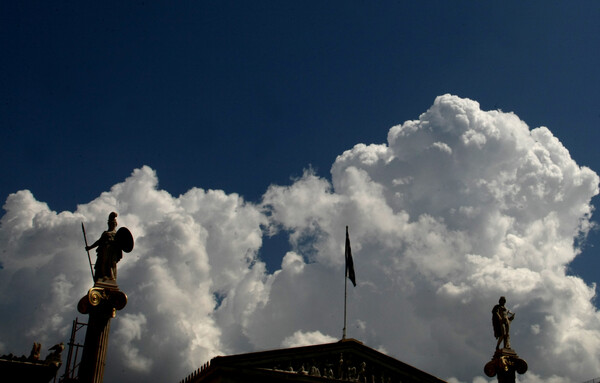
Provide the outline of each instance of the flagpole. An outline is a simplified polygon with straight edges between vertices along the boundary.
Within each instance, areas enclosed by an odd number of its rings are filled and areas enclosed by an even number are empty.
[[[344,279],[345,283],[344,294],[344,320],[343,335],[342,340],[346,339],[346,335],[347,315],[347,279],[348,269],[347,260],[346,258],[345,264],[345,268]],[[346,237],[345,252],[347,252],[347,246],[348,230],[348,226],[346,226]],[[344,256],[347,257],[347,255]]]
[[[344,280],[345,280],[344,299],[344,320],[343,335],[342,340],[346,339],[346,331],[347,311],[347,284],[346,271],[345,273]]]

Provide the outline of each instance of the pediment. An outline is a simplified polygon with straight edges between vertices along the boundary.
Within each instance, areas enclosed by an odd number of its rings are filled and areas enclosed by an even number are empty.
[[[238,379],[218,379],[224,381],[251,381],[256,378],[265,381],[286,381],[319,382],[335,380],[375,383],[400,382],[404,383],[417,382],[444,382],[438,378],[366,346],[354,339],[347,339],[334,343],[274,350],[213,358],[210,363],[204,366],[189,382],[213,381],[202,377],[214,374],[217,370],[238,376]]]

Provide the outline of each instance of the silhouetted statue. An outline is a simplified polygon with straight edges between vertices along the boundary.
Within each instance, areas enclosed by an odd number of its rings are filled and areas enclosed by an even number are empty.
[[[97,247],[97,257],[94,269],[95,269],[94,278],[95,276],[95,281],[105,281],[107,280],[116,281],[117,273],[117,264],[122,257],[122,251],[116,241],[117,213],[111,212],[108,219],[108,230],[103,232],[100,238],[91,245],[86,247],[86,250],[90,250]]]
[[[494,332],[494,335],[498,341],[497,340],[496,350],[498,350],[503,340],[504,342],[504,348],[511,349],[510,342],[510,338],[509,334],[510,322],[514,320],[515,314],[510,312],[505,306],[506,301],[505,297],[501,296],[499,300],[499,304],[495,305],[492,311],[492,320]]]
[[[497,376],[498,383],[514,383],[516,380],[516,373],[523,374],[528,370],[527,362],[519,357],[515,351],[511,348],[509,332],[511,320],[514,320],[515,314],[511,312],[505,307],[506,299],[502,296],[499,300],[498,304],[493,307],[492,314],[492,319],[494,335],[497,339],[496,349],[492,358],[484,367],[484,373],[489,377]],[[504,348],[500,348],[501,342],[504,342]]]

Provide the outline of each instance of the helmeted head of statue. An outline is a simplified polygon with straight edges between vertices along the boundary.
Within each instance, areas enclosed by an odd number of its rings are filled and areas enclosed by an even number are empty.
[[[504,305],[506,302],[506,298],[503,296],[501,296],[499,300],[499,304],[502,305]]]
[[[116,219],[118,215],[116,212],[112,212],[109,214],[108,221],[109,222],[107,222],[110,229],[112,229],[116,228],[117,224],[117,219]]]

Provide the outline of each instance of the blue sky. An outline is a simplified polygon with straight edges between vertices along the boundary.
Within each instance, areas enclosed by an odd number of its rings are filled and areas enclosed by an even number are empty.
[[[596,1],[564,2],[387,2],[372,4],[365,2],[206,2],[140,2],[83,4],[75,2],[4,2],[0,7],[1,70],[0,83],[1,198],[25,188],[56,211],[69,210],[93,198],[146,163],[158,171],[162,187],[176,196],[194,186],[239,193],[252,202],[258,200],[270,184],[287,184],[310,165],[325,178],[335,157],[357,143],[384,143],[389,127],[419,116],[439,94],[449,93],[477,100],[485,110],[513,111],[531,127],[548,126],[579,164],[600,170],[596,146],[600,116],[597,99],[599,84],[600,6]],[[600,281],[594,274],[600,263],[590,246],[574,264],[574,271],[590,281]]]
[[[440,94],[449,93],[477,100],[485,110],[498,108],[516,113],[532,127],[547,125],[572,153],[578,164],[594,167],[598,160],[594,149],[600,117],[597,105],[598,72],[599,6],[594,2],[578,2],[576,7],[562,2],[511,2],[500,4],[441,2],[389,2],[376,5],[357,2],[253,2],[252,6],[231,2],[180,3],[177,7],[158,2],[105,3],[101,4],[7,2],[2,5],[2,169],[2,196],[26,187],[56,210],[71,209],[128,175],[132,168],[147,164],[157,169],[163,187],[175,195],[197,185],[239,192],[249,200],[257,200],[271,182],[284,183],[310,164],[326,176],[335,157],[358,142],[381,143],[391,126],[416,117]]]
[[[0,202],[19,190],[29,189],[37,201],[46,202],[52,211],[74,211],[80,204],[85,217],[93,216],[92,200],[125,180],[151,184],[150,169],[132,172],[146,165],[156,171],[160,187],[175,198],[195,187],[237,193],[257,205],[270,185],[313,185],[302,175],[309,166],[317,176],[332,180],[330,171],[338,156],[358,144],[387,144],[389,128],[417,118],[431,107],[436,97],[447,93],[479,102],[482,111],[497,110],[514,113],[532,128],[546,125],[578,164],[600,172],[598,90],[600,86],[600,3],[593,1],[564,2],[548,1],[469,2],[465,1],[381,2],[350,1],[158,2],[2,2],[0,6]],[[280,256],[288,249],[287,237],[279,235],[260,246],[253,243],[271,273],[284,264],[296,271],[311,267],[295,255]],[[570,265],[571,272],[582,277],[588,284],[600,282],[599,231],[592,231],[581,255]],[[142,326],[154,323],[151,314],[135,310],[134,302],[123,322]],[[369,247],[366,228],[354,248],[357,268],[361,266],[361,246]],[[98,226],[87,231],[92,236],[105,224],[103,216]],[[256,348],[273,345],[250,338]],[[297,227],[287,221],[283,225],[291,234]],[[344,224],[340,225],[340,247],[344,239]],[[227,319],[218,328],[225,333]],[[279,198],[273,188],[270,200]],[[361,269],[356,275],[360,287]]]

